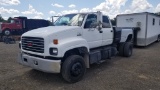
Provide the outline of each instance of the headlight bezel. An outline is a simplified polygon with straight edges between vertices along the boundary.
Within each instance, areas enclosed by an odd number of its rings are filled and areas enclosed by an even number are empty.
[[[58,49],[56,48],[50,48],[49,51],[50,55],[58,55]]]

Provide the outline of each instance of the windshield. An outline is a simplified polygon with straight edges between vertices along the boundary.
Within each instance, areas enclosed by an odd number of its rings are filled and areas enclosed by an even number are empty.
[[[58,19],[54,24],[56,26],[68,25],[69,26],[81,26],[86,15],[87,14],[67,14],[69,15],[65,15],[59,18]]]

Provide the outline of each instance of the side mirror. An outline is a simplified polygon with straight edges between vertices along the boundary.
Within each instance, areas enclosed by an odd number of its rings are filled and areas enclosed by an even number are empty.
[[[98,23],[98,27],[97,28],[99,32],[99,33],[103,33],[102,28],[102,22],[100,20]]]
[[[96,23],[91,23],[90,28],[97,28],[100,33],[104,32],[100,29],[102,29],[102,23],[100,22],[94,22]]]
[[[91,23],[90,28],[95,28],[99,25],[98,24],[96,21],[95,23]]]

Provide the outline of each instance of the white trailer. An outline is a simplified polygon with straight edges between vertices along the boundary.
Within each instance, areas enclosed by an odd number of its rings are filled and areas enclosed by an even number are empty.
[[[117,16],[116,18],[117,20],[116,19],[117,23],[117,27],[131,27],[135,28],[139,27],[140,29],[137,33],[136,41],[136,45],[139,46],[146,46],[158,40],[159,42],[160,40],[160,16],[147,12],[144,12],[142,13],[125,14],[122,14]]]

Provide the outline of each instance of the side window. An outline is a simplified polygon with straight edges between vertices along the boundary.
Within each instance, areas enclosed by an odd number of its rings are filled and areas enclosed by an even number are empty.
[[[15,22],[16,24],[20,24],[20,22],[16,20]]]
[[[109,22],[109,20],[107,16],[103,16],[103,22],[102,27],[105,28],[110,28],[111,26]]]
[[[90,28],[91,23],[93,23],[97,21],[97,15],[93,14],[89,14],[87,18],[85,23],[84,28]]]
[[[153,25],[155,25],[155,19],[153,17]]]

